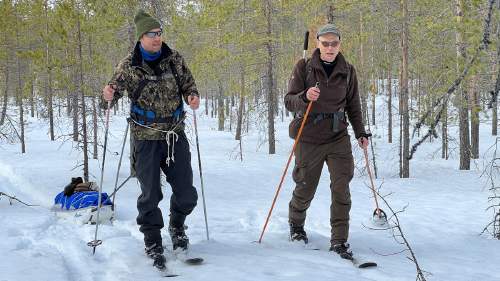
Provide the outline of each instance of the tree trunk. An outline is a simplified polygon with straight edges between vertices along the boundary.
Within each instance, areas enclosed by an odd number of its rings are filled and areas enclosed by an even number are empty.
[[[219,87],[219,91],[218,93],[217,100],[218,124],[218,131],[224,131],[225,114],[224,111],[224,98],[222,81],[219,79],[218,83]]]
[[[392,65],[393,64],[389,63],[388,73],[387,77],[388,81],[388,101],[387,105],[388,113],[388,143],[392,143],[393,139],[393,128],[392,130],[393,124],[392,101]]]
[[[403,178],[403,126],[401,125],[399,127],[399,174],[400,178]],[[403,123],[403,116],[400,112],[399,116],[399,120],[400,124],[404,124]],[[401,105],[401,101],[399,104]],[[401,112],[401,107],[400,110]]]
[[[479,159],[479,139],[480,123],[480,119],[479,113],[481,109],[480,105],[479,90],[477,87],[477,81],[478,77],[476,74],[473,78],[471,85],[471,101],[470,105],[471,117],[471,159]]]
[[[235,136],[235,140],[238,140],[240,143],[240,155],[242,161],[242,151],[241,146],[242,146],[241,142],[242,138],[242,126],[244,110],[245,98],[245,62],[243,61],[241,62],[240,79],[240,89],[239,102],[237,120],[237,124]],[[241,19],[241,27],[240,25],[241,34],[244,34],[246,27],[246,21],[245,23],[246,15],[246,0],[243,0],[242,14]],[[243,44],[239,50],[243,53],[244,51]]]
[[[272,26],[272,9],[270,0],[265,0],[265,6],[264,11],[266,16],[267,26],[266,34],[268,39],[265,44],[267,51],[267,74],[266,72],[267,79],[266,83],[267,91],[268,131],[269,154],[275,154],[275,130],[274,125],[275,109],[276,87],[274,80],[274,52],[273,47],[271,39],[273,37]]]
[[[225,104],[226,116],[228,116],[229,120],[228,119],[229,127],[229,132],[232,132],[232,107],[230,105],[231,101],[230,98],[226,97],[225,100]]]
[[[373,80],[374,85],[372,95],[372,102],[371,107],[372,113],[371,111],[372,119],[372,125],[374,125],[375,127],[376,121],[376,93],[378,92],[378,88],[377,81],[375,80]]]
[[[243,119],[244,110],[245,96],[245,70],[243,66],[242,65],[241,71],[241,75],[240,79],[241,87],[239,103],[238,114],[237,125],[236,129],[235,140],[241,140],[242,123]]]
[[[500,91],[500,44],[497,44],[497,65],[496,63],[497,70],[497,74],[494,93],[493,91],[492,95],[492,99],[491,103],[492,111],[492,135],[495,136],[498,134],[498,105],[497,101],[498,99],[498,95]],[[497,40],[499,40],[500,42],[500,21],[497,25]],[[498,8],[500,11],[500,1],[498,4]]]
[[[442,158],[447,160],[449,158],[448,147],[448,120],[448,104],[445,100],[445,104],[443,106],[442,121],[441,119],[442,125]]]
[[[375,37],[372,32],[370,36],[370,43],[371,47],[370,62],[371,73],[370,78],[371,76],[371,80],[370,84],[371,84],[370,90],[371,94],[371,117],[372,121],[371,123],[374,127],[375,125],[376,120],[375,116],[376,110],[375,111],[376,103],[376,95],[378,92],[378,80],[376,76],[375,65],[375,45],[374,41]],[[375,14],[374,0],[371,3],[371,14]],[[370,125],[369,122],[368,125]]]
[[[18,83],[16,93],[19,109],[20,134],[21,150],[22,154],[26,152],[25,139],[24,116],[23,99],[23,89],[21,73],[21,64],[20,59],[18,55],[16,55]],[[21,46],[19,38],[19,28],[17,25],[20,19],[18,17],[16,20],[16,49],[19,50]]]
[[[360,47],[360,62],[361,66],[359,70],[359,85],[361,102],[362,108],[363,121],[366,125],[367,124],[369,120],[368,119],[367,99],[366,82],[364,78],[365,77],[364,72],[365,72],[364,59],[364,44],[362,40],[363,39],[361,39],[359,43],[360,44],[359,49]],[[363,17],[363,13],[364,12],[360,11],[360,33],[358,34],[363,35],[364,30],[363,21],[364,21]],[[363,37],[361,36],[359,37],[361,38]]]
[[[470,170],[470,148],[469,125],[468,106],[466,89],[463,87],[458,87],[458,103],[457,105],[459,109],[459,122],[460,154],[460,170]],[[463,63],[466,58],[466,54],[465,45],[463,41],[463,36],[460,30],[456,30],[457,61],[457,73],[462,73]],[[459,26],[463,21],[463,0],[456,0],[456,18]]]
[[[78,61],[78,73],[79,71],[78,80],[78,90],[81,97],[81,106],[82,124],[83,158],[84,156],[83,167],[83,171],[84,181],[88,182],[89,178],[88,161],[88,142],[86,114],[86,109],[85,96],[83,87],[84,79],[83,67],[82,44],[81,27],[80,20],[80,16],[81,15],[77,14],[77,27]]]
[[[78,95],[78,94],[74,89],[71,94],[72,113],[73,123],[73,141],[78,142],[79,138],[79,126],[78,122],[79,118],[78,113],[79,115]],[[73,70],[73,75],[77,75],[75,74]],[[76,80],[78,79],[74,79],[72,80]]]
[[[35,115],[35,89],[34,85],[35,81],[35,77],[32,76],[30,83],[30,100],[29,98],[30,106],[30,115],[33,119]]]
[[[4,124],[5,120],[8,102],[9,78],[9,67],[5,66],[4,70],[5,84],[4,94],[3,96],[2,109],[0,119],[0,126]],[[7,60],[6,63],[7,64],[8,64]]]
[[[409,141],[410,143],[409,134],[409,118],[408,95],[408,52],[409,22],[408,13],[407,0],[402,0],[403,29],[402,30],[402,74],[401,91],[402,103],[403,125],[402,156],[402,178],[409,178]]]
[[[93,159],[98,159],[98,125],[97,110],[97,106],[96,97],[93,97],[92,100],[92,108],[93,128],[93,151],[92,156],[93,154]]]
[[[208,116],[208,110],[209,102],[208,91],[205,91],[205,115]]]
[[[47,97],[47,104],[49,123],[49,130],[50,140],[53,141],[55,140],[54,127],[53,104],[52,80],[51,61],[51,56],[49,42],[47,41],[45,45],[46,50],[46,66],[47,78],[45,90],[45,93]],[[49,34],[49,23],[48,25],[49,20],[48,15],[48,1],[45,1],[44,5],[45,13],[45,19],[46,23],[45,28],[46,34]]]
[[[67,117],[70,118],[71,116],[73,104],[72,103],[73,99],[72,98],[73,94],[70,91],[69,87],[66,86],[65,88],[66,90],[66,97],[67,111],[66,109]],[[69,69],[65,70],[69,72]]]
[[[216,95],[212,94],[211,99],[211,118],[214,118],[214,113],[216,105],[215,104],[215,96]]]
[[[93,97],[92,98],[92,113],[93,141],[93,145],[92,158],[97,160],[98,158],[98,122],[97,105],[96,96],[95,96]],[[89,36],[88,43],[89,57],[91,64],[92,69],[94,60],[92,45],[93,46],[92,40],[92,36]],[[95,81],[95,77],[96,76],[92,77],[92,90],[97,93],[99,93],[98,85],[97,87]],[[123,99],[120,100],[123,102]]]

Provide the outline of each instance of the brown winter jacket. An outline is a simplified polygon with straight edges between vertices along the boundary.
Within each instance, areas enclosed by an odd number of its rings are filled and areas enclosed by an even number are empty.
[[[313,103],[310,114],[302,132],[301,141],[304,142],[318,144],[330,143],[347,134],[347,128],[348,124],[345,120],[340,122],[339,131],[336,133],[333,132],[333,118],[327,118],[314,122],[314,116],[320,113],[332,113],[343,110],[345,111],[350,122],[353,127],[356,139],[360,138],[366,134],[363,124],[357,78],[354,67],[347,62],[340,52],[336,58],[336,65],[330,77],[326,77],[326,73],[321,65],[319,49],[316,49],[313,54],[307,65],[304,59],[299,60],[295,66],[290,80],[287,93],[284,98],[285,106],[289,111],[294,112],[296,116],[290,124],[289,129],[291,138],[295,138],[301,123],[308,104],[305,94],[310,87],[314,87],[318,81],[319,83],[320,95],[318,100]],[[350,72],[349,85],[347,85],[348,72]]]

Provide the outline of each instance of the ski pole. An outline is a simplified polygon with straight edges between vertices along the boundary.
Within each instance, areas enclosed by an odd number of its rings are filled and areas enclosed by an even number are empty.
[[[117,188],[107,197],[113,197],[132,177],[132,175],[129,175],[121,184],[117,186]]]
[[[269,211],[263,228],[258,241],[260,244],[267,226],[278,196],[281,188],[288,169],[290,163],[295,150],[297,144],[300,138],[301,134],[309,113],[312,106],[312,101],[310,101],[304,116],[304,118],[302,122],[295,140],[293,146],[283,173],[279,184],[274,197],[271,207]]]
[[[204,216],[206,229],[206,236],[208,241],[209,239],[209,235],[208,224],[206,207],[204,191],[204,186],[202,172],[202,168],[200,154],[199,142],[197,124],[196,112],[193,110],[194,123],[196,142],[197,151],[199,170],[201,187]]]
[[[264,234],[274,207],[288,169],[297,144],[299,140],[302,133],[303,128],[305,124],[313,103],[314,102],[310,101],[307,108],[302,121],[296,137],[286,165],[279,184],[272,202],[272,204],[267,216],[266,220],[259,238],[258,242],[261,243]],[[303,56],[304,61],[307,55],[308,43],[309,31],[306,31],[304,41]],[[316,87],[318,87],[320,83],[316,82]]]
[[[102,240],[97,239],[99,223],[99,218],[101,206],[101,198],[103,181],[104,171],[105,159],[107,146],[107,142],[109,126],[109,118],[111,105],[111,101],[108,101],[107,106],[106,114],[105,131],[105,136],[103,154],[103,158],[102,162],[101,171],[100,184],[98,190],[98,203],[97,207],[96,226],[94,240],[87,243],[88,246],[93,247],[93,256],[95,253],[97,245],[98,246],[102,244]]]
[[[118,185],[119,172],[120,172],[123,154],[127,136],[128,134],[129,126],[129,122],[127,122],[127,124],[126,128],[122,145],[120,157],[116,174],[114,189],[114,190],[111,197],[112,197],[111,202],[112,200],[112,209],[113,213],[112,217],[114,217],[115,209],[115,197]]]
[[[365,158],[366,168],[370,179],[371,185],[371,190],[372,190],[375,202],[376,208],[373,213],[373,216],[377,215],[379,219],[382,218],[388,219],[384,211],[379,208],[377,197],[373,180],[373,178],[370,167],[369,162],[368,156],[367,147],[363,147],[364,154]]]

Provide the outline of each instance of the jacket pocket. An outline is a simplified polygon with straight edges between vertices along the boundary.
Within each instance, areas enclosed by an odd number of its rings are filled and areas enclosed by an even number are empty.
[[[298,131],[303,120],[303,117],[296,117],[290,122],[289,127],[289,137],[293,139],[295,139],[298,133]]]

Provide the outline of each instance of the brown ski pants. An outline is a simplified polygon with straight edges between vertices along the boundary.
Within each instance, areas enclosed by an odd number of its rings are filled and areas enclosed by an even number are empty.
[[[296,184],[292,198],[289,204],[289,223],[300,226],[305,224],[306,212],[310,205],[316,191],[324,163],[326,162],[330,176],[331,204],[330,208],[331,244],[343,243],[347,241],[349,229],[349,213],[351,206],[351,200],[349,184],[353,176],[354,165],[349,134],[346,135],[331,143],[324,144],[298,143],[295,152],[295,166],[293,172],[293,178]]]

